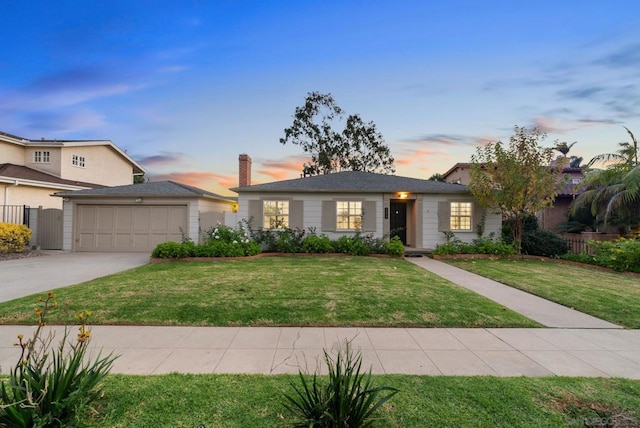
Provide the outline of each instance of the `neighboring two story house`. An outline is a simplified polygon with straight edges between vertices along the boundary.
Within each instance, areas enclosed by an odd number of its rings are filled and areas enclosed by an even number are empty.
[[[135,175],[145,174],[143,168],[124,152],[109,140],[32,140],[0,132],[0,205],[8,206],[25,205],[33,207],[54,208],[62,209],[62,198],[50,196],[55,192],[132,184]]]
[[[557,195],[553,205],[537,213],[540,227],[546,229],[552,229],[562,223],[567,222],[567,214],[571,203],[578,194],[576,188],[583,178],[584,172],[582,168],[577,168],[565,167],[563,172],[565,183]],[[457,163],[442,175],[446,182],[451,183],[466,185],[470,184],[470,175],[471,163]]]

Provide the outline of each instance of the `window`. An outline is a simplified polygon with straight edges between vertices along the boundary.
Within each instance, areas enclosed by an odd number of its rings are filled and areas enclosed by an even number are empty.
[[[72,165],[75,166],[84,168],[85,166],[85,158],[82,156],[76,155],[72,155]]]
[[[450,202],[450,230],[471,230],[471,226],[472,202]]]
[[[263,201],[263,228],[268,229],[280,229],[289,227],[289,201],[267,201]]]
[[[337,230],[359,230],[362,226],[362,202],[358,201],[336,201],[337,215],[337,222],[336,224]]]
[[[34,154],[34,163],[50,163],[50,152],[48,151],[35,151]]]

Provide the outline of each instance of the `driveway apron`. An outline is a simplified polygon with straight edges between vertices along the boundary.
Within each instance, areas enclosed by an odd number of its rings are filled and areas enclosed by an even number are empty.
[[[50,251],[41,256],[12,260],[0,261],[0,303],[25,296],[83,282],[143,265],[149,263],[150,253],[109,253]]]

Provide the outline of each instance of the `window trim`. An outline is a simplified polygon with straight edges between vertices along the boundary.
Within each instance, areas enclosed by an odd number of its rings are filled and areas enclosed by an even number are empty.
[[[270,230],[280,230],[284,229],[289,228],[290,222],[290,200],[276,199],[262,199],[262,225],[263,229]],[[275,204],[276,215],[267,214],[265,208],[267,203],[271,203]],[[284,204],[286,204],[286,214],[276,212],[280,206],[280,209],[284,208]],[[283,223],[278,227],[273,227],[274,223],[278,226],[279,221]],[[269,218],[269,228],[267,225],[267,218]],[[275,221],[273,220],[275,217]]]
[[[363,229],[363,211],[364,205],[363,201],[357,200],[335,200],[336,212],[336,231],[357,231]],[[351,214],[352,209],[351,204],[359,204],[359,214]],[[347,209],[347,214],[340,214],[340,204],[347,204],[346,211]],[[346,218],[347,227],[340,227],[344,222],[343,218]]]
[[[50,151],[46,150],[36,150],[34,151],[33,162],[36,163],[50,163],[51,161],[51,156]]]
[[[469,201],[449,201],[449,229],[452,231],[461,232],[465,232],[472,231],[473,225],[473,202]],[[454,227],[454,219],[457,219],[457,225],[463,225],[463,219],[468,219],[469,228]],[[462,204],[468,204],[468,214],[465,213],[460,209]],[[458,209],[454,211],[454,204],[458,205]],[[454,214],[457,210],[458,214]]]

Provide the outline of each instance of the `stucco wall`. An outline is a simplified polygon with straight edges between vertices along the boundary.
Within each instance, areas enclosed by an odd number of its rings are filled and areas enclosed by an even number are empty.
[[[40,206],[44,208],[62,208],[62,198],[49,196],[54,193],[60,190],[58,189],[45,188],[21,185],[16,186],[0,183],[0,201],[2,205],[27,205],[33,208]]]
[[[9,163],[17,165],[24,165],[25,159],[24,149],[22,146],[0,140],[0,163]]]
[[[61,177],[69,180],[73,180],[110,186],[127,185],[133,183],[133,169],[132,165],[112,149],[108,146],[83,146],[73,147],[62,147],[60,158]],[[85,158],[85,168],[72,165],[72,158],[74,154]]]

